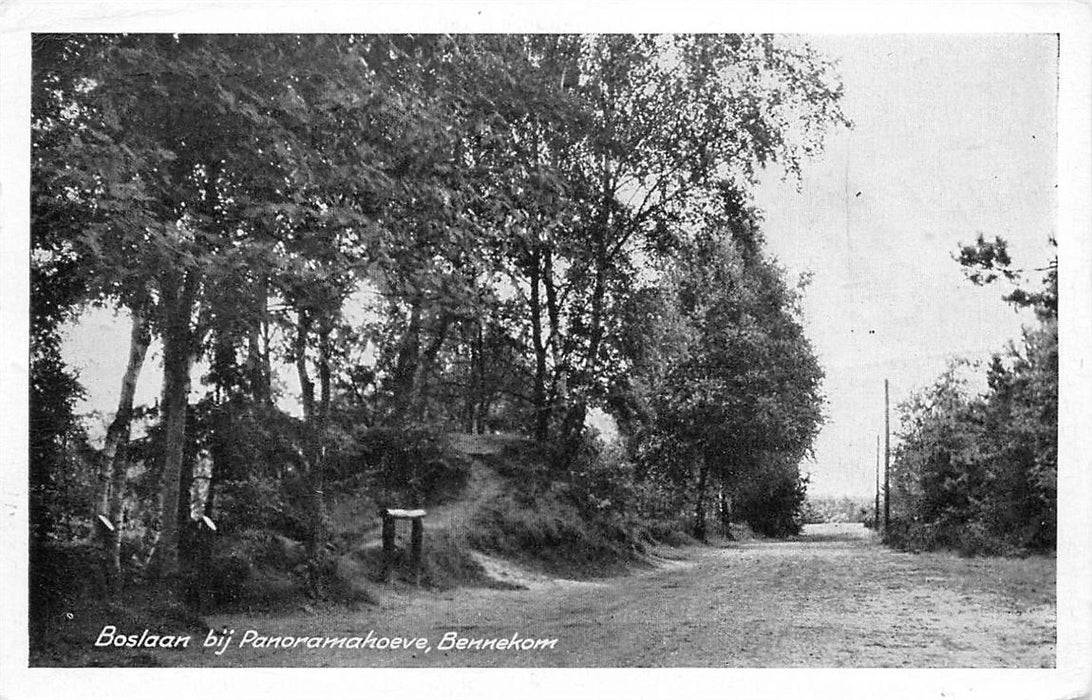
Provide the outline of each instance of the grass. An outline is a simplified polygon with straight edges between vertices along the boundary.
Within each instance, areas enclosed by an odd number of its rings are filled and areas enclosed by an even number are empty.
[[[468,541],[473,547],[538,567],[549,573],[569,577],[599,577],[619,574],[638,561],[639,546],[624,529],[590,521],[575,506],[547,492],[526,500],[512,493],[503,493],[486,502],[472,520]]]
[[[439,590],[447,590],[460,586],[495,588],[510,588],[507,584],[490,578],[481,564],[472,556],[469,544],[460,536],[442,529],[428,533],[424,540],[419,576],[418,571],[405,548],[396,547],[390,578],[392,582],[412,584]],[[364,570],[369,581],[377,584],[383,582],[384,556],[380,546],[373,546],[356,551],[352,557]]]
[[[1006,599],[1017,609],[1021,611],[1037,607],[1055,605],[1057,589],[1057,561],[1055,555],[1035,555],[1024,557],[983,557],[969,558],[950,553],[934,552],[918,555],[939,571],[960,581],[962,587],[972,591],[993,593]]]

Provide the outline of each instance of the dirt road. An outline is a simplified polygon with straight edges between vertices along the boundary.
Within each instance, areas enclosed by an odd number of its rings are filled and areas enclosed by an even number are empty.
[[[158,653],[170,665],[251,666],[498,666],[629,667],[668,666],[753,667],[1050,667],[1055,663],[1054,560],[960,559],[950,555],[914,555],[893,552],[874,543],[869,532],[856,525],[812,526],[795,542],[758,541],[719,548],[692,547],[673,551],[684,558],[626,576],[598,582],[574,582],[530,577],[527,590],[462,589],[446,593],[381,591],[381,604],[354,612],[215,617],[211,622],[236,632],[221,655],[202,648]],[[557,639],[552,649],[442,649],[444,638],[517,641]],[[427,639],[427,649],[337,649],[337,638],[369,635],[375,638]],[[274,648],[266,636],[312,637],[287,648]],[[259,638],[238,646],[248,629]],[[327,648],[306,648],[333,637]]]

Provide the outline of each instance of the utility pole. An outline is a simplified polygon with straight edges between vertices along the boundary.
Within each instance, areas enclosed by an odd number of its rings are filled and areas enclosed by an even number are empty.
[[[884,533],[888,531],[890,516],[890,473],[889,469],[890,465],[890,432],[889,409],[889,382],[885,377],[884,384],[885,412],[885,438],[884,461]]]
[[[875,501],[873,526],[875,530],[879,531],[880,497],[880,437],[877,433],[876,438],[876,458],[875,481]]]

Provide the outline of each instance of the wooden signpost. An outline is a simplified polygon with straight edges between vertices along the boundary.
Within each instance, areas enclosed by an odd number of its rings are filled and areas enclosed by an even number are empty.
[[[395,546],[396,524],[398,520],[411,520],[410,560],[415,574],[416,583],[420,585],[423,541],[423,519],[426,514],[426,510],[383,509],[381,513],[382,517],[382,542],[384,557],[384,570],[383,577],[385,581],[389,581],[395,562]]]

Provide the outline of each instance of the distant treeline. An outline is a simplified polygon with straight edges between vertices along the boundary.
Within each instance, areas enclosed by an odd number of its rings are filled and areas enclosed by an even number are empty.
[[[807,524],[830,523],[863,523],[871,525],[873,516],[874,504],[874,499],[845,497],[816,497],[808,495],[803,508],[803,522]]]

